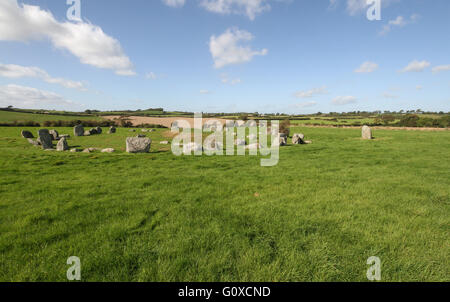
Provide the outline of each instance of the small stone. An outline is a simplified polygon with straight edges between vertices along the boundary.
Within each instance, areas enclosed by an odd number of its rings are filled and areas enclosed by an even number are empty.
[[[116,132],[116,128],[113,126],[112,125],[109,129],[108,133],[111,134],[117,133]]]
[[[103,153],[112,153],[116,151],[112,148],[107,148],[100,151]]]
[[[304,134],[299,134],[297,133],[293,135],[292,139],[292,143],[295,144],[304,144],[304,140],[305,136]]]
[[[80,149],[74,148],[70,150],[70,152],[75,153],[81,152],[84,150]]]
[[[167,145],[170,143],[167,141],[161,141],[160,144],[163,145]]]
[[[29,143],[35,146],[40,146],[40,143],[39,142],[34,140],[30,138],[27,139]]]
[[[33,134],[29,131],[24,130],[21,132],[21,136],[24,138],[30,139],[34,138]]]

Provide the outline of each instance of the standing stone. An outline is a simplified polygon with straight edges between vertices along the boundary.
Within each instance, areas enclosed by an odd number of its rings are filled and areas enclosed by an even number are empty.
[[[150,150],[152,140],[149,138],[130,137],[126,139],[126,152],[131,153],[148,153]]]
[[[65,151],[69,150],[69,148],[66,138],[61,138],[57,144],[57,151]]]
[[[99,134],[96,128],[92,128],[89,130],[90,134],[90,135],[94,135]]]
[[[31,139],[34,138],[33,134],[29,131],[23,130],[21,133],[22,137],[27,139]]]
[[[372,132],[371,128],[365,125],[364,127],[363,125],[362,132],[362,138],[368,140],[369,140],[373,139]]]
[[[116,128],[113,126],[112,125],[109,129],[109,132],[107,133],[112,134],[116,133]]]
[[[44,150],[49,149],[53,149],[53,145],[52,140],[53,142],[53,137],[52,137],[47,129],[42,129],[38,131],[39,142],[42,144],[42,147]]]
[[[102,129],[103,128],[99,127],[94,128],[96,129],[97,134],[102,134]]]
[[[74,127],[74,136],[84,136],[85,131],[83,126],[82,125],[78,125]]]
[[[55,140],[59,140],[59,133],[55,130],[50,130],[49,133],[52,137],[54,141]]]
[[[304,144],[305,135],[303,134],[294,134],[292,139],[292,143],[295,144]]]
[[[283,146],[287,145],[287,134],[283,133],[280,133],[279,136],[279,146]]]

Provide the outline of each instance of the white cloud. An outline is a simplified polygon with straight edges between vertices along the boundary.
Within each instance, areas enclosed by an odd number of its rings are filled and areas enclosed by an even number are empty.
[[[257,15],[270,10],[271,8],[268,0],[201,0],[200,5],[207,10],[211,12],[222,14],[235,14],[246,15],[250,20],[254,20]]]
[[[299,108],[303,108],[312,107],[316,105],[318,103],[314,101],[308,101],[306,102],[298,103],[294,105],[295,107]]]
[[[430,62],[426,61],[421,61],[415,60],[411,62],[410,62],[407,66],[400,71],[400,72],[404,73],[409,72],[421,72],[423,71],[431,65]]]
[[[323,94],[327,94],[328,92],[326,86],[323,86],[319,88],[315,88],[305,91],[299,91],[294,94],[295,97],[298,98],[308,98],[312,97],[316,95]]]
[[[221,82],[225,84],[236,85],[236,84],[240,84],[242,82],[240,78],[230,79],[226,73],[222,73],[220,76],[221,78]]]
[[[432,72],[434,73],[438,73],[442,71],[450,71],[450,65],[439,65],[441,66],[436,66],[432,68]]]
[[[51,77],[47,72],[37,67],[30,67],[11,64],[0,64],[0,76],[10,78],[20,78],[25,77],[38,78],[43,80],[48,83],[60,85],[67,88],[77,89],[83,91],[87,90],[84,86],[82,82],[67,80],[67,79]]]
[[[345,105],[355,103],[357,102],[357,98],[353,96],[338,96],[332,100],[332,103],[336,105]]]
[[[156,80],[158,77],[154,72],[150,72],[146,74],[146,78],[152,80]]]
[[[263,56],[267,54],[269,50],[265,49],[258,51],[252,50],[250,46],[240,45],[241,41],[247,42],[253,40],[253,35],[247,31],[234,28],[229,28],[224,33],[217,37],[215,35],[211,36],[209,45],[211,54],[213,58],[215,68],[221,68],[227,65],[238,64],[245,63],[251,61],[253,57],[258,55]]]
[[[381,31],[380,30],[380,35],[382,35],[386,34],[391,31],[393,27],[403,27],[409,24],[413,23],[417,21],[419,17],[420,16],[416,14],[412,14],[409,20],[406,19],[402,16],[398,16],[396,19],[392,20],[389,21],[388,24],[384,25]]]
[[[166,4],[168,6],[177,8],[179,7],[183,7],[185,4],[185,0],[163,0],[164,4]]]
[[[53,17],[52,13],[41,9],[39,6],[24,5],[19,5],[16,0],[2,0],[0,3],[0,40],[7,41],[20,41],[24,42],[32,40],[38,40],[49,39],[56,48],[67,50],[79,59],[82,63],[101,68],[114,70],[116,74],[129,76],[135,74],[133,66],[129,58],[125,55],[119,42],[115,39],[105,34],[100,27],[89,23],[81,22],[74,23],[70,22],[59,22]]]
[[[68,100],[61,96],[52,92],[45,91],[34,88],[11,84],[4,86],[0,86],[0,107],[12,106],[20,108],[37,109],[80,109],[80,105]]]
[[[398,96],[393,94],[389,92],[384,92],[383,95],[383,97],[389,99],[393,99],[398,98]]]
[[[369,73],[373,72],[378,69],[379,66],[376,63],[367,61],[368,62],[364,62],[360,67],[353,71],[356,73]]]
[[[200,89],[200,94],[205,94],[203,95],[210,94],[212,93],[208,90],[202,89],[201,91]]]

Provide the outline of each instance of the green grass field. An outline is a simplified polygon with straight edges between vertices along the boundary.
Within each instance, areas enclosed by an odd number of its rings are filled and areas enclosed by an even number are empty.
[[[0,128],[0,281],[66,281],[67,257],[77,256],[81,259],[82,281],[366,281],[367,259],[373,255],[382,259],[382,281],[449,281],[450,229],[450,132],[393,131],[385,130],[375,131],[376,140],[363,142],[359,129],[294,128],[292,132],[301,132],[314,142],[310,145],[289,145],[280,149],[280,163],[274,167],[260,167],[260,157],[240,156],[192,156],[176,157],[164,146],[157,144],[164,139],[162,128],[149,135],[153,140],[151,153],[134,155],[124,153],[126,136],[135,136],[126,129],[118,129],[118,134],[73,138],[68,141],[71,147],[117,148],[114,154],[45,152],[31,145],[19,135],[22,128]],[[58,132],[73,134],[69,127]]]
[[[0,109],[0,121],[9,123],[10,122],[18,121],[22,122],[27,121],[41,122],[48,121],[57,121],[62,120],[60,121],[87,120],[102,120],[101,117],[94,116],[62,115],[43,114],[39,114],[19,112],[15,112],[1,111]]]

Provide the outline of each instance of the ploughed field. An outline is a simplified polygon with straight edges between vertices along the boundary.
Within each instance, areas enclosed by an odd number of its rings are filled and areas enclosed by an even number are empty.
[[[104,134],[87,137],[73,137],[72,128],[56,128],[60,134],[71,134],[68,144],[72,148],[115,148],[115,153],[88,153],[48,152],[33,146],[19,136],[22,129],[30,130],[36,137],[37,128],[11,128],[0,128],[0,281],[66,281],[67,259],[71,256],[80,257],[82,281],[366,281],[367,259],[376,255],[382,260],[382,281],[449,281],[450,229],[450,131],[430,132],[374,130],[375,141],[362,141],[360,129],[308,128],[291,128],[291,133],[304,133],[313,144],[281,146],[279,165],[272,167],[260,167],[260,156],[173,156],[168,145],[159,145],[160,141],[169,140],[166,128],[145,134],[154,140],[149,154],[125,154],[125,139],[138,133],[130,133],[128,129],[118,128],[116,134]]]

